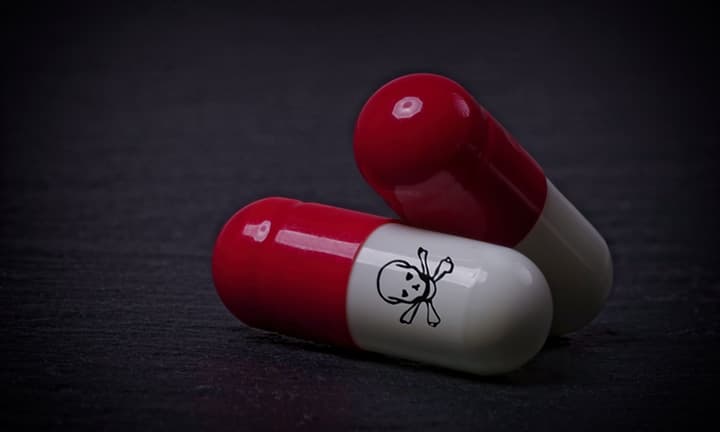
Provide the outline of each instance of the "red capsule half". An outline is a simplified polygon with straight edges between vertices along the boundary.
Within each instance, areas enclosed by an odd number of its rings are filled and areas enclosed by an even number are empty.
[[[425,228],[479,239],[500,245],[514,246],[529,232],[542,211],[547,191],[544,173],[536,162],[464,88],[452,80],[433,74],[413,74],[393,80],[377,91],[364,106],[357,120],[354,138],[355,159],[362,175],[402,219]]]

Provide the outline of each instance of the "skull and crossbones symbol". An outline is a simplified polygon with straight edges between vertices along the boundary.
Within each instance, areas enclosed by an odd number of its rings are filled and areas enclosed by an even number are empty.
[[[428,251],[419,246],[417,252],[421,265],[421,270],[402,259],[392,260],[384,265],[379,271],[377,277],[377,291],[384,301],[390,304],[406,304],[410,305],[400,317],[400,322],[404,324],[411,324],[422,304],[426,304],[427,314],[427,324],[435,328],[441,320],[433,304],[433,300],[437,292],[437,282],[454,270],[454,263],[450,257],[446,257],[439,262],[431,275],[427,261]]]

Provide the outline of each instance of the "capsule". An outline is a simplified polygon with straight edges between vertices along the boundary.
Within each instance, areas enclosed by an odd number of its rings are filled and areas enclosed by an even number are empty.
[[[432,74],[411,74],[393,80],[376,91],[364,105],[357,120],[354,137],[354,153],[359,170],[369,184],[407,224],[435,231],[439,231],[514,248],[531,258],[543,272],[551,289],[554,301],[553,334],[559,335],[578,330],[596,317],[611,292],[613,274],[611,256],[606,242],[593,226],[549,181],[538,164],[494,118],[459,84],[447,78]]]
[[[482,375],[500,374],[519,368],[537,353],[548,336],[552,317],[552,298],[542,273],[528,258],[510,248],[407,226],[387,218],[325,205],[272,196],[251,203],[233,215],[218,235],[212,257],[213,278],[218,294],[228,309],[246,325],[295,337],[383,354]]]

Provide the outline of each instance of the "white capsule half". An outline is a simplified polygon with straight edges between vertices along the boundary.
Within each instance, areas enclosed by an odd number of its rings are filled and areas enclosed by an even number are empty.
[[[611,292],[613,280],[613,267],[610,251],[605,241],[595,228],[551,182],[547,179],[547,196],[543,210],[534,226],[515,248],[533,260],[542,271],[552,291],[555,312],[551,333],[557,335],[565,334],[582,328],[599,314]]]
[[[351,335],[358,348],[483,375],[504,373],[519,368],[539,352],[549,333],[553,314],[552,298],[544,276],[533,262],[513,249],[455,236],[428,231],[389,222],[374,230],[363,244],[353,265],[347,290],[347,319]]]

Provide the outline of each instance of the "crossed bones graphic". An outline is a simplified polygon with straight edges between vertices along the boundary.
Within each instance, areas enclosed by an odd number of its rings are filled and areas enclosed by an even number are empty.
[[[454,264],[451,258],[447,257],[439,262],[431,276],[427,261],[428,251],[419,246],[417,252],[422,268],[421,270],[404,260],[393,260],[385,264],[379,271],[377,277],[377,290],[384,301],[390,304],[410,304],[409,308],[401,315],[400,322],[406,324],[412,323],[422,303],[427,306],[427,324],[435,328],[441,321],[433,304],[433,300],[437,291],[436,283],[446,275],[452,272],[454,268]]]

